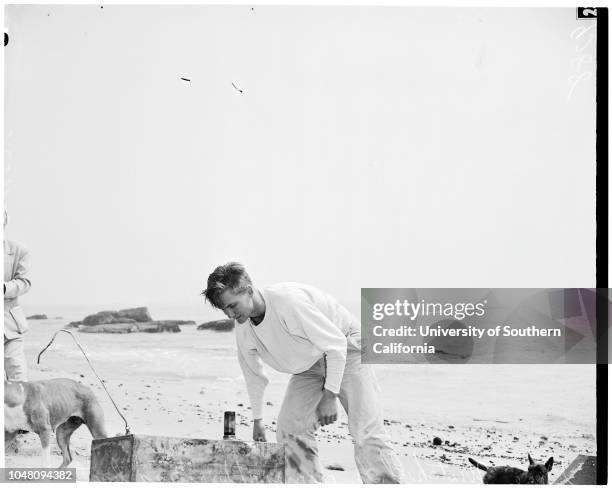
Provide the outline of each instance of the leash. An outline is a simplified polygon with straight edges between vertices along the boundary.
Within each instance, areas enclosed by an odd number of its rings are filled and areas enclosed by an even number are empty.
[[[83,348],[71,331],[65,329],[61,329],[56,331],[48,345],[38,354],[37,364],[40,364],[40,359],[43,353],[51,346],[59,332],[64,332],[69,334],[83,354],[86,360],[94,374],[102,386],[112,403],[120,417],[122,418],[125,424],[125,434],[128,435],[130,434],[130,429],[128,423],[126,419],[121,412],[118,407],[111,395],[107,389],[104,382],[98,375],[88,358]]]

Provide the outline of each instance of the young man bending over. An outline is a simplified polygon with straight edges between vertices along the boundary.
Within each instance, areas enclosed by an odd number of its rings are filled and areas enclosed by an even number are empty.
[[[256,290],[244,267],[238,263],[232,262],[216,268],[208,278],[207,287],[203,294],[213,307],[220,309],[237,323],[235,328],[238,358],[246,383],[254,418],[253,437],[254,441],[266,441],[266,436],[262,416],[264,390],[268,382],[263,370],[263,362],[279,371],[292,374],[278,417],[277,441],[286,445],[286,482],[322,482],[323,476],[315,436],[316,426],[332,424],[337,420],[337,399],[348,414],[349,431],[354,440],[355,458],[363,483],[404,483],[403,469],[388,440],[379,403],[379,389],[371,366],[361,364],[360,326],[357,320],[331,296],[313,287],[296,283],[284,283]]]

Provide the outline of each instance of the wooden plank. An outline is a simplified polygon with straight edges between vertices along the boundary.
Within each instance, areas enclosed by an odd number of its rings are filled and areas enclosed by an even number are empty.
[[[246,442],[234,440],[218,440],[190,439],[141,435],[126,436],[92,441],[90,481],[175,482],[224,482],[247,483],[285,483],[285,461],[284,446],[273,443]]]
[[[555,481],[554,484],[588,485],[595,485],[597,472],[596,469],[596,464],[597,458],[594,456],[578,455]]]
[[[110,438],[93,440],[91,450],[90,475],[90,481],[109,482],[125,482],[132,481],[132,460],[134,440],[132,435]]]

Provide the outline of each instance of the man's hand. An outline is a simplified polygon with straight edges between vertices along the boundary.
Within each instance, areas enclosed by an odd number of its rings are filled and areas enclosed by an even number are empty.
[[[321,426],[323,426],[334,423],[337,419],[337,395],[326,389],[324,389],[323,396],[316,409],[316,414],[319,422]]]
[[[265,427],[262,421],[262,419],[256,419],[254,420],[253,429],[253,440],[256,441],[261,442],[265,442],[266,438]]]

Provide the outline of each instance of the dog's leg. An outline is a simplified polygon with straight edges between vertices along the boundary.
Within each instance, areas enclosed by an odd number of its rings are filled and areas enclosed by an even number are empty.
[[[38,433],[41,443],[42,450],[41,455],[41,468],[50,468],[50,444],[51,430],[43,430]]]
[[[16,438],[18,433],[18,431],[10,432],[4,431],[5,437],[5,453],[10,447],[11,449],[11,445]]]
[[[107,438],[108,436],[105,428],[104,417],[104,413],[100,405],[96,402],[91,402],[87,407],[86,416],[84,421],[90,431],[91,434],[94,439]]]
[[[56,433],[56,440],[63,456],[63,460],[60,468],[66,467],[71,463],[72,457],[69,444],[71,435],[84,422],[81,418],[75,416],[71,417],[57,428]]]

